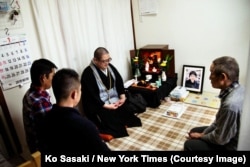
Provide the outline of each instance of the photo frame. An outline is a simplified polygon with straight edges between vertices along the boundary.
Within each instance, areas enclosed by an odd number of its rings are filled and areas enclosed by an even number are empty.
[[[182,86],[186,88],[188,90],[192,92],[201,93],[203,92],[203,83],[204,79],[205,67],[203,66],[184,65],[183,65],[182,78]]]

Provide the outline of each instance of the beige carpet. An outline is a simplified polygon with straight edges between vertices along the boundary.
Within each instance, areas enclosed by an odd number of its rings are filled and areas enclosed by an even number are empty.
[[[156,151],[167,150],[172,151],[177,150],[182,150],[185,139],[186,140],[185,136],[190,129],[197,126],[209,125],[214,120],[217,109],[205,107],[183,103],[186,109],[179,119],[163,116],[164,112],[175,102],[167,102],[163,101],[161,105],[157,108],[147,108],[146,112],[139,114],[138,117],[140,117],[142,121],[142,127],[128,128],[129,137],[118,138],[114,139],[107,143],[110,148],[115,151]]]

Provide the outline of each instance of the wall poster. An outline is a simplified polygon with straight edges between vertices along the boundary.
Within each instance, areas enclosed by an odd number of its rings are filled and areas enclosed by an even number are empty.
[[[139,0],[139,7],[140,15],[148,15],[157,14],[158,12],[158,5],[157,0]]]

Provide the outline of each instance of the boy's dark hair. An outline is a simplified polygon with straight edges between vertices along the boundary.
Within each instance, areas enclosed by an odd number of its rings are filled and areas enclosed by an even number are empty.
[[[191,71],[189,74],[189,76],[194,75],[197,77],[197,73],[195,71]]]
[[[36,86],[41,86],[41,82],[40,81],[41,77],[45,74],[45,75],[48,79],[50,73],[51,73],[54,68],[57,69],[56,65],[50,61],[46,59],[37,59],[39,60],[35,60],[32,64],[30,71],[31,79],[32,84]]]
[[[56,73],[53,78],[52,83],[53,92],[57,102],[61,100],[61,99],[65,99],[69,96],[71,91],[74,89],[78,89],[78,88],[80,84],[79,76],[77,72],[75,70],[67,68],[65,68],[56,72]]]

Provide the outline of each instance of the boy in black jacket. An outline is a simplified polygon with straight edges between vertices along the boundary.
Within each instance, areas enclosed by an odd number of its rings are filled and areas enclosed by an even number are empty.
[[[62,69],[57,72],[53,78],[52,82],[52,86],[53,90],[56,100],[56,104],[54,104],[52,110],[46,114],[44,121],[43,136],[42,136],[46,152],[57,153],[76,153],[91,152],[110,151],[110,150],[100,137],[98,131],[96,127],[92,122],[85,118],[81,116],[77,109],[75,108],[80,100],[81,96],[81,84],[79,80],[79,75],[74,70],[70,69]]]

